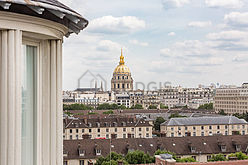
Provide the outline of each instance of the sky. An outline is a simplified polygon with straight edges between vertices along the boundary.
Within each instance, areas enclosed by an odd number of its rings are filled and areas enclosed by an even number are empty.
[[[107,88],[110,89],[110,83],[114,68],[118,65],[121,48],[123,49],[123,54],[125,58],[125,63],[130,69],[135,83],[141,82],[147,85],[150,82],[160,83],[171,82],[172,86],[196,87],[200,84],[207,85],[214,83],[240,86],[244,82],[248,82],[248,56],[247,52],[248,48],[248,0],[62,0],[60,1],[76,11],[89,21],[88,27],[77,35],[74,34],[69,37],[64,39],[63,48],[63,90],[72,90],[78,87],[78,80],[87,70],[94,75],[101,75],[107,82]],[[80,87],[92,87],[92,83],[89,73],[81,79]]]

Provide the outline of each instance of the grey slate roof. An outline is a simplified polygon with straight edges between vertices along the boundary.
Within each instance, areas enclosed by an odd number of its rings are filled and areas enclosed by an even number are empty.
[[[246,124],[248,123],[244,120],[238,118],[234,116],[224,116],[222,117],[198,117],[180,118],[171,118],[170,120],[163,123],[161,125],[173,126],[177,126],[194,125],[220,125],[237,124]]]
[[[72,33],[76,33],[77,34],[82,30],[88,25],[88,21],[79,14],[65,5],[56,0],[0,0],[0,11],[6,11],[15,13],[28,15],[50,20],[64,25],[69,29],[67,36]]]

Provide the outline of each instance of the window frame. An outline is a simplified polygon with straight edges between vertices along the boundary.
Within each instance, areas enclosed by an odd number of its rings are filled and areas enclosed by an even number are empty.
[[[44,46],[43,45],[41,42],[41,40],[35,39],[30,38],[22,36],[22,41],[21,45],[33,46],[37,48],[37,52],[36,65],[36,75],[35,80],[36,86],[35,93],[36,111],[36,115],[35,120],[36,118],[36,123],[34,126],[35,133],[36,137],[34,137],[35,142],[36,144],[35,148],[34,163],[35,165],[39,165],[40,161],[41,163],[42,155],[42,112],[42,87],[41,83],[42,79],[42,51],[41,51]]]

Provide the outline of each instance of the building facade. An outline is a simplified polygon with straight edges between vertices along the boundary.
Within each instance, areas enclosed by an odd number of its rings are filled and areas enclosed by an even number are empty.
[[[122,117],[114,116],[110,117],[106,116],[104,117],[100,118],[96,118],[74,119],[64,119],[64,138],[65,140],[88,139],[100,139],[131,138],[152,138],[152,126],[149,122],[142,119],[137,119],[133,117]]]
[[[63,114],[62,107],[62,45],[64,36],[68,37],[72,33],[78,33],[86,27],[88,23],[81,15],[59,2],[48,0],[26,1],[25,0],[11,1],[0,0],[0,83],[0,164],[3,165],[59,165],[63,164],[63,131],[62,118]]]
[[[237,117],[231,116],[225,116],[221,117],[200,117],[178,118],[173,118],[166,122],[161,124],[160,129],[161,127],[161,133],[165,134],[166,137],[175,137],[196,136],[204,136],[225,135],[247,135],[248,133],[248,124],[245,120],[236,118]]]
[[[124,58],[122,51],[121,52],[120,61],[118,66],[115,68],[112,79],[111,80],[111,90],[118,93],[119,92],[123,92],[132,91],[133,89],[133,80],[131,74],[130,69],[125,65]]]
[[[241,136],[237,135],[235,136],[218,136],[194,137],[172,138],[164,137],[160,138],[144,139],[100,139],[88,140],[90,139],[82,140],[65,140],[64,143],[64,161],[69,165],[80,165],[80,161],[86,165],[88,165],[92,162],[96,162],[97,159],[102,156],[106,157],[109,154],[110,150],[117,153],[125,156],[129,152],[140,150],[153,156],[158,149],[172,152],[176,154],[177,158],[183,158],[190,157],[194,158],[198,162],[207,162],[214,155],[221,153],[226,157],[232,153],[239,152],[248,153],[248,136]]]
[[[228,114],[233,114],[237,113],[242,114],[248,112],[248,90],[247,83],[245,83],[241,86],[243,87],[232,87],[218,88],[216,89],[216,93],[214,99],[214,108],[216,113],[223,111]]]

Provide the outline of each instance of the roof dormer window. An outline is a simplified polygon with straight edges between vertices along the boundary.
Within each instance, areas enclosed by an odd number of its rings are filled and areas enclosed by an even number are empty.
[[[100,149],[96,149],[96,156],[100,156],[101,154],[101,150]]]

